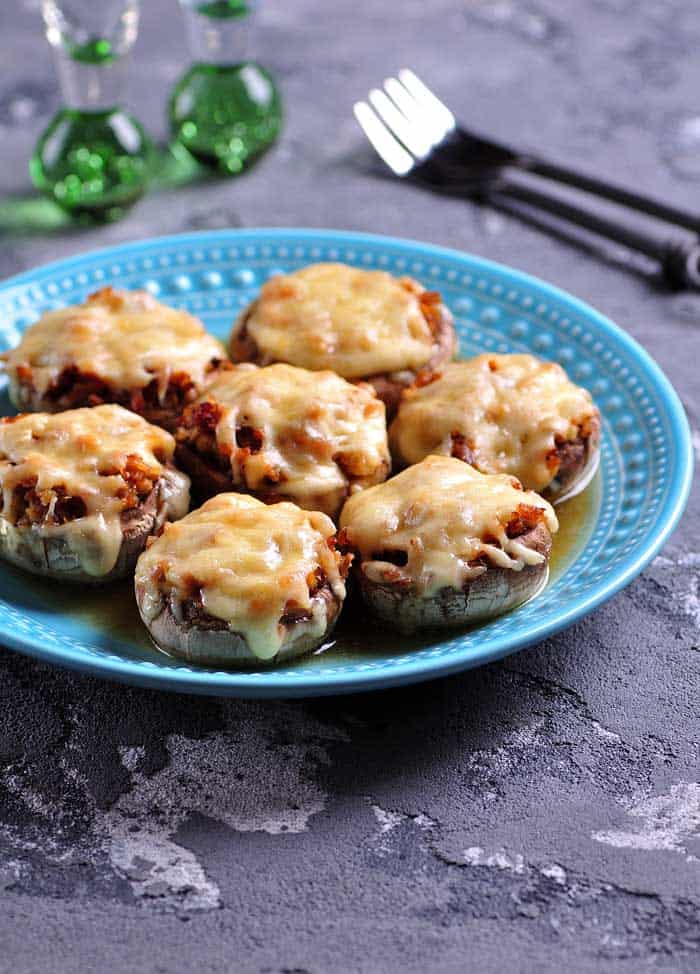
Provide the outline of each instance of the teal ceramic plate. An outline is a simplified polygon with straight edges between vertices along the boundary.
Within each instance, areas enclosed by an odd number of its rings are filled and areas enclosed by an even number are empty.
[[[252,672],[222,672],[183,665],[153,650],[138,619],[128,583],[97,592],[67,590],[4,566],[0,568],[0,643],[51,662],[112,679],[171,690],[244,696],[305,696],[378,688],[437,677],[492,661],[542,639],[581,618],[629,583],[661,548],[680,517],[690,488],[692,456],[688,424],[676,394],[655,363],[628,335],[585,304],[537,280],[473,256],[414,242],[340,232],[293,230],[217,231],[150,240],[88,254],[36,269],[0,286],[0,339],[6,348],[17,342],[22,331],[45,310],[80,301],[90,292],[105,285],[147,289],[164,301],[190,310],[223,338],[236,314],[270,275],[317,261],[339,261],[413,276],[441,292],[455,315],[463,357],[483,351],[528,352],[559,361],[574,380],[590,388],[603,415],[602,463],[598,475],[584,495],[564,505],[550,583],[532,602],[479,628],[406,640],[350,613],[338,627],[335,643],[318,655],[282,668]]]

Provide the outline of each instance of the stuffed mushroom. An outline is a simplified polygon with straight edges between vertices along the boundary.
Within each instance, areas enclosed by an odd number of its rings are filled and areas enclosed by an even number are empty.
[[[176,433],[178,462],[191,476],[198,495],[206,497],[218,492],[238,490],[251,493],[268,503],[288,499],[309,510],[319,510],[335,518],[348,495],[386,479],[390,467],[384,406],[368,385],[352,385],[330,371],[314,372],[280,363],[263,368],[244,363],[214,378],[206,395],[185,409]]]
[[[350,381],[364,380],[371,383],[391,414],[395,409],[401,389],[450,359],[456,350],[456,338],[451,315],[437,292],[427,290],[410,277],[397,278],[386,272],[365,270],[338,263],[322,263],[308,266],[294,273],[275,276],[265,283],[258,298],[242,313],[233,330],[229,343],[231,358],[235,361],[251,361],[261,365],[284,362],[312,370],[332,370]]]
[[[453,457],[430,456],[396,476],[349,499],[342,512],[338,542],[342,550],[355,556],[353,570],[367,607],[385,623],[405,633],[478,622],[507,611],[535,595],[546,581],[553,534],[559,526],[551,505],[534,492],[524,491],[516,479],[506,475],[485,475]]]
[[[18,346],[4,355],[11,401],[20,410],[53,412],[104,403],[117,403],[172,431],[175,420],[186,404],[200,395],[211,372],[228,364],[222,344],[207,333],[199,320],[186,312],[163,305],[145,291],[116,291],[108,287],[91,295],[83,304],[47,312],[25,332]]]
[[[219,494],[175,524],[170,524],[140,557],[136,568],[135,589],[139,612],[156,645],[167,653],[193,662],[233,667],[276,663],[313,651],[329,637],[345,598],[345,578],[350,559],[336,550],[334,525],[324,513],[304,511],[288,501],[269,506],[245,494]]]
[[[557,502],[583,490],[595,473],[599,459],[600,415],[587,390],[571,382],[560,365],[525,354],[483,354],[470,360],[450,363],[430,383],[406,390],[390,430],[390,444],[395,462],[401,467],[416,463],[431,453],[456,457],[489,474],[501,473],[516,476],[527,489],[532,489]]]
[[[105,405],[53,414],[35,413],[0,419],[0,556],[28,571],[66,581],[97,583],[128,575],[150,536],[158,532],[166,520],[184,516],[189,506],[189,479],[172,465],[175,442],[170,434],[117,405]]]

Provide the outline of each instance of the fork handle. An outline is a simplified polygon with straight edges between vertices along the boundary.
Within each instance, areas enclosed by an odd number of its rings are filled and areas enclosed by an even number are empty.
[[[487,199],[500,194],[534,206],[557,217],[566,219],[583,228],[610,239],[624,246],[642,253],[658,261],[665,277],[674,287],[685,286],[700,288],[700,240],[661,237],[635,229],[619,221],[593,212],[531,187],[501,178],[490,183],[483,193]]]
[[[638,193],[602,179],[578,171],[570,167],[551,162],[541,157],[474,134],[458,126],[456,131],[457,143],[466,142],[468,147],[482,143],[487,150],[494,150],[501,155],[505,165],[540,176],[553,181],[568,185],[620,205],[633,209],[669,223],[700,233],[700,214],[671,205],[649,196]]]
[[[526,155],[518,155],[512,165],[523,170],[579,189],[662,220],[700,233],[700,215],[685,210],[624,188],[596,177],[590,176],[564,166],[548,162],[540,158]]]

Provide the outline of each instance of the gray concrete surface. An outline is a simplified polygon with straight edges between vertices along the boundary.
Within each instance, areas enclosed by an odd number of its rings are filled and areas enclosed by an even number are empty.
[[[571,630],[521,655],[447,681],[373,695],[293,703],[247,703],[178,697],[99,683],[0,650],[0,970],[17,973],[53,971],[221,972],[428,971],[697,971],[700,945],[700,795],[698,693],[700,658],[700,500],[696,491],[681,529],[647,572],[617,598]],[[591,302],[625,326],[661,363],[683,396],[700,450],[700,294],[670,294],[624,251],[588,240],[576,245],[507,215],[376,181],[349,110],[353,99],[401,64],[413,65],[473,124],[689,206],[698,205],[700,177],[700,11],[692,0],[410,0],[400,4],[266,0],[260,18],[258,55],[278,73],[289,116],[282,144],[247,177],[152,195],[120,223],[100,230],[50,233],[0,227],[0,274],[102,244],[193,228],[266,225],[328,226],[399,234],[474,251],[540,275]],[[25,158],[57,100],[53,69],[41,37],[36,0],[0,4],[0,187],[5,199],[28,192]],[[175,0],[146,0],[142,33],[135,51],[130,97],[154,132],[164,133],[163,98],[187,59]]]

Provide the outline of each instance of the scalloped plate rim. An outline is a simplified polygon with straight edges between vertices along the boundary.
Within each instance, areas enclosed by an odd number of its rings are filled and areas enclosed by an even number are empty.
[[[471,253],[411,239],[344,230],[271,227],[256,227],[200,231],[147,238],[92,250],[43,264],[0,281],[0,292],[5,293],[17,286],[40,282],[41,278],[56,273],[67,273],[89,261],[120,258],[126,253],[176,244],[243,242],[248,238],[257,243],[263,237],[279,241],[291,238],[328,243],[333,240],[340,244],[369,244],[470,265],[470,270],[508,278],[509,282],[548,297],[588,320],[595,328],[617,341],[647,375],[664,405],[678,457],[671,492],[657,518],[658,529],[624,565],[595,583],[587,597],[576,596],[570,606],[553,619],[495,640],[491,648],[466,657],[458,651],[442,657],[418,658],[390,669],[363,669],[361,664],[351,673],[312,673],[300,669],[298,678],[286,673],[284,683],[275,668],[253,672],[185,669],[145,669],[141,662],[124,658],[87,656],[76,650],[45,649],[35,641],[15,634],[0,621],[0,635],[3,644],[40,660],[107,679],[174,692],[270,698],[314,696],[378,689],[437,678],[497,660],[557,633],[607,601],[637,576],[660,551],[678,524],[688,500],[693,476],[693,451],[689,424],[676,390],[650,354],[623,329],[587,303],[533,275]],[[272,682],[266,678],[278,674]]]

